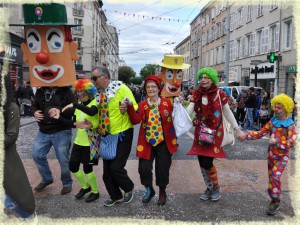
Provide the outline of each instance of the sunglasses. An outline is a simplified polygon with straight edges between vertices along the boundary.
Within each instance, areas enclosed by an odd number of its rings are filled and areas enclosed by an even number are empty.
[[[97,81],[98,79],[99,78],[105,75],[100,75],[102,76],[95,76],[91,77],[92,82],[93,81]]]

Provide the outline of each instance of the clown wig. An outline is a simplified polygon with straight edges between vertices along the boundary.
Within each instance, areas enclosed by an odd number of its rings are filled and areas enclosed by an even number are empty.
[[[94,97],[97,92],[97,88],[94,85],[89,79],[85,78],[84,79],[80,79],[76,81],[73,87],[73,90],[77,91],[82,90],[84,90],[86,94],[90,97]]]
[[[271,102],[273,109],[275,108],[276,104],[281,104],[283,107],[287,117],[293,110],[294,108],[294,103],[292,99],[293,98],[291,98],[285,94],[281,93],[283,94],[276,95],[273,99],[272,97]]]
[[[218,74],[216,70],[212,68],[208,67],[204,67],[206,68],[202,68],[199,72],[198,70],[197,77],[199,81],[201,79],[201,75],[206,74],[212,81],[216,86],[218,83]]]

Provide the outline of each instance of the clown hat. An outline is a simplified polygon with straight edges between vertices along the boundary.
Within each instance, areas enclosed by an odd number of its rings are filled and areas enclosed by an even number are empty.
[[[49,3],[51,4],[44,3],[40,3],[38,4],[23,4],[24,24],[10,24],[10,26],[74,26],[81,26],[81,24],[68,24],[66,8],[65,5],[57,3]]]
[[[184,62],[184,59],[182,55],[164,55],[164,58],[162,63],[157,63],[162,67],[163,67],[171,69],[186,69],[190,67],[190,64],[186,64],[182,62]]]

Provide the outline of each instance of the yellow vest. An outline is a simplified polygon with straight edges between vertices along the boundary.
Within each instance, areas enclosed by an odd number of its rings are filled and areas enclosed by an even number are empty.
[[[93,116],[90,116],[86,114],[80,110],[79,109],[75,109],[74,115],[76,116],[76,121],[78,122],[83,121],[86,119],[92,123],[93,124],[93,128],[97,128],[98,126],[99,120],[98,113]],[[77,131],[74,143],[81,146],[90,146],[90,143],[85,129],[78,128]],[[98,109],[99,111],[99,106],[96,101],[96,99],[93,99],[87,106],[87,107],[96,106]]]

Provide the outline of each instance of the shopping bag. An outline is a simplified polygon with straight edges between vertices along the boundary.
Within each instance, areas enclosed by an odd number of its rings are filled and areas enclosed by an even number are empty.
[[[115,158],[116,156],[117,149],[118,139],[119,134],[115,135],[109,134],[106,135],[101,137],[100,148],[100,156],[105,160],[111,160]]]
[[[173,124],[176,132],[176,136],[179,137],[183,134],[189,131],[193,125],[192,121],[187,111],[184,106],[180,103],[179,99],[176,98],[174,99],[172,116],[173,120]]]

